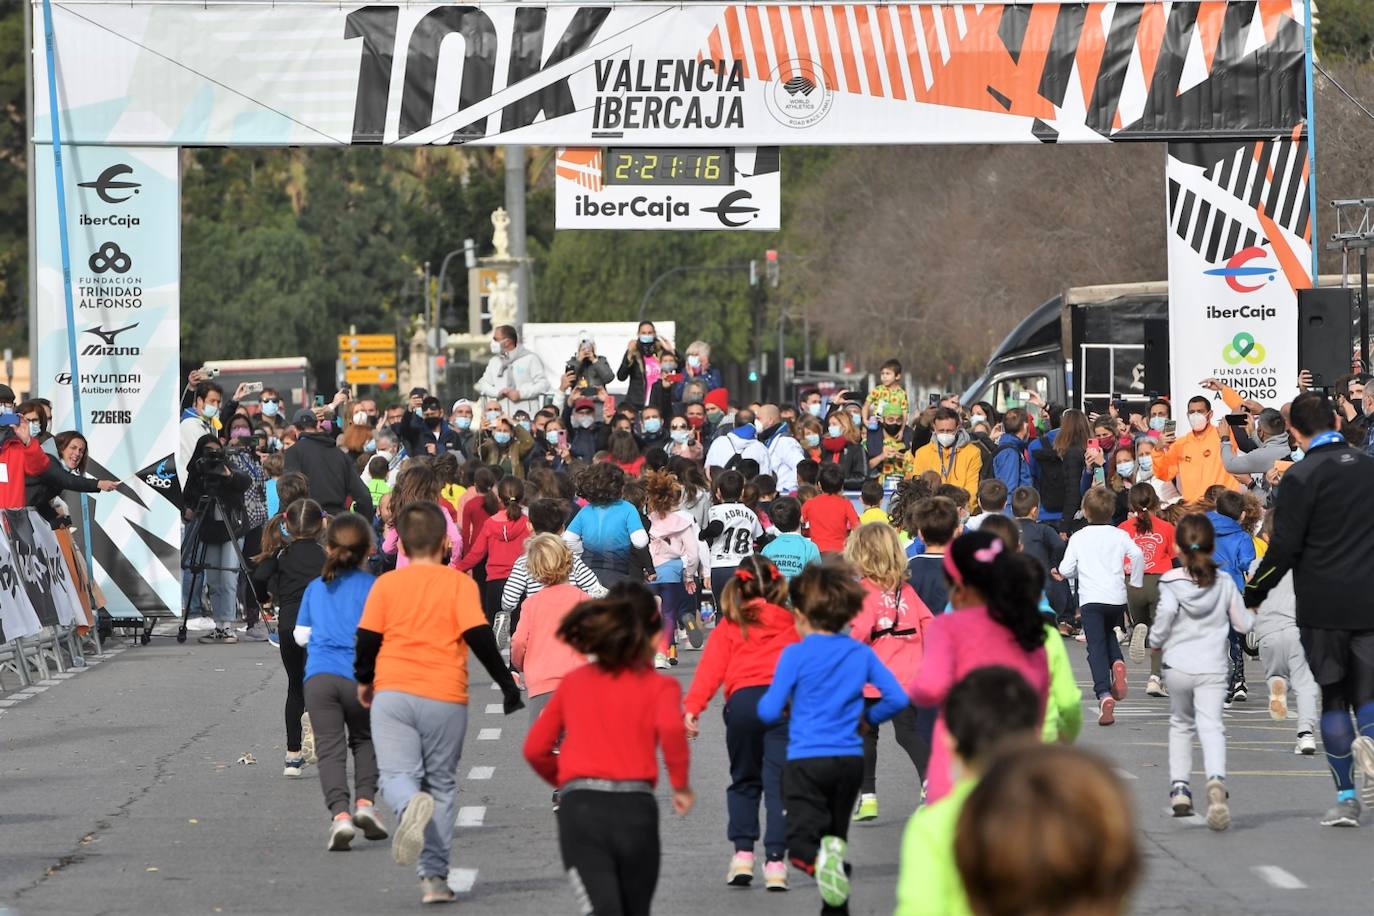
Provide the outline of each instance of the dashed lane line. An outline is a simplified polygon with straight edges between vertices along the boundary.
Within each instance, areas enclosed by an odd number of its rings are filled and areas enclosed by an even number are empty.
[[[499,740],[502,732],[501,728],[481,728],[476,739],[486,741]]]
[[[456,894],[465,894],[470,892],[477,878],[478,870],[469,868],[451,868],[448,874],[447,882],[450,889]]]
[[[470,769],[467,779],[472,780],[489,780],[493,777],[495,766],[475,766]]]
[[[469,828],[483,826],[486,810],[486,806],[465,806],[459,808],[456,819],[456,826]]]
[[[495,704],[486,704],[485,709],[485,714],[504,714],[503,704],[497,703]]]
[[[1267,865],[1252,866],[1252,871],[1273,888],[1284,890],[1299,890],[1307,888],[1307,885],[1296,876],[1279,866]]]

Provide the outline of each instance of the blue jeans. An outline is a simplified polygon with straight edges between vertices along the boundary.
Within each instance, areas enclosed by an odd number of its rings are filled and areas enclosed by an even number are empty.
[[[759,721],[756,705],[768,687],[742,687],[731,695],[724,708],[727,749],[730,763],[731,783],[727,789],[728,836],[738,851],[752,851],[759,836],[759,803],[762,796],[766,814],[766,824],[763,837],[767,860],[782,860],[786,850],[786,829],[781,783],[783,766],[787,758],[788,729],[784,722],[769,726]]]
[[[222,544],[204,543],[204,571],[198,574],[189,569],[182,569],[182,607],[191,610],[190,616],[199,616],[203,611],[200,583],[208,587],[211,607],[211,614],[217,627],[227,628],[236,618],[236,589],[239,575],[237,554],[233,543],[227,542]],[[193,577],[198,581],[193,593]]]
[[[1094,603],[1087,603],[1080,606],[1080,618],[1086,641],[1088,661],[1093,680],[1094,700],[1111,694],[1111,669],[1114,662],[1123,660],[1120,644],[1115,636],[1114,627],[1124,627],[1126,606]]]
[[[418,877],[448,876],[455,818],[456,776],[466,729],[468,707],[464,704],[444,702],[397,691],[382,691],[375,694],[371,710],[371,733],[377,761],[381,794],[399,817],[417,792],[427,791],[434,800],[433,816],[424,833],[424,843],[417,867]]]

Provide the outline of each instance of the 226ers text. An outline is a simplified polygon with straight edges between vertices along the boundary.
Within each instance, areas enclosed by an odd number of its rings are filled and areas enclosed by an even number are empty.
[[[92,412],[90,423],[95,424],[132,424],[132,411],[124,410],[96,410]]]

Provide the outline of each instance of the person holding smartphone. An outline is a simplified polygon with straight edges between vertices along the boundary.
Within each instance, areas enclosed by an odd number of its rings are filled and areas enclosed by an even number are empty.
[[[1222,463],[1228,472],[1235,475],[1264,475],[1273,468],[1277,461],[1289,459],[1292,449],[1286,423],[1281,411],[1266,407],[1255,419],[1254,434],[1250,437],[1258,444],[1252,450],[1244,451],[1240,448],[1239,435],[1250,419],[1248,414],[1231,414],[1226,417],[1226,425],[1219,427]]]
[[[545,468],[561,474],[567,470],[573,459],[569,444],[568,433],[560,419],[554,417],[547,420],[542,429],[534,437],[534,445],[526,459],[527,473],[537,468]]]

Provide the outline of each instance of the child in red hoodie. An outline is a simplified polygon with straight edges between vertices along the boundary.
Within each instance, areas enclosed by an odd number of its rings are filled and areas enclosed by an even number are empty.
[[[485,559],[486,573],[484,611],[490,623],[494,623],[496,613],[501,607],[501,598],[505,583],[515,562],[523,554],[525,542],[532,533],[523,509],[524,485],[520,478],[506,477],[500,481],[495,490],[501,509],[486,519],[471,546],[458,565],[458,569],[465,572],[471,570]],[[519,608],[513,614],[508,632],[513,632],[519,619]]]
[[[766,813],[764,877],[768,890],[787,890],[786,835],[780,776],[787,757],[788,731],[786,721],[766,726],[757,718],[756,705],[772,681],[774,668],[783,649],[799,640],[792,612],[784,607],[788,594],[787,580],[768,558],[755,554],[745,557],[720,594],[721,621],[710,636],[684,704],[686,729],[693,739],[700,733],[700,716],[723,681],[726,697],[724,716],[732,782],[727,791],[728,834],[736,849],[727,874],[727,884],[746,887],[753,881],[754,845],[759,838],[758,805],[762,794]]]
[[[893,526],[883,523],[867,523],[849,534],[843,557],[859,571],[865,596],[862,608],[851,624],[851,637],[872,647],[882,664],[904,685],[915,680],[924,656],[924,632],[935,617],[907,581],[907,557]],[[916,767],[918,780],[924,781],[931,750],[917,721],[917,708],[909,705],[891,720],[897,743],[904,749]],[[864,734],[864,773],[855,821],[867,821],[877,818],[876,763],[879,727],[873,726]],[[882,693],[870,684],[864,690],[866,708],[876,704]]]
[[[649,914],[660,868],[659,812],[654,790],[659,770],[656,751],[660,748],[673,790],[673,808],[680,816],[688,813],[695,799],[688,781],[689,754],[681,714],[681,689],[674,679],[654,672],[652,661],[662,623],[654,597],[641,583],[621,582],[610,589],[606,598],[579,604],[561,623],[556,636],[574,650],[597,660],[565,675],[526,738],[523,755],[540,776],[558,789],[562,800],[557,813],[561,859],[583,912]]]

